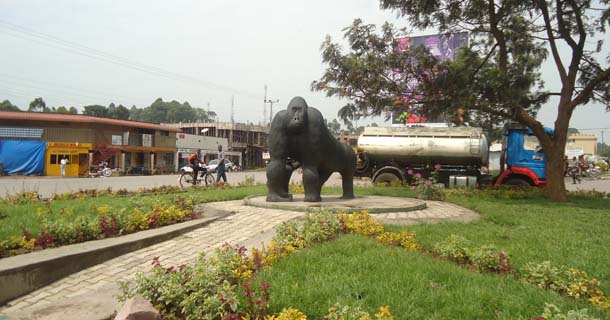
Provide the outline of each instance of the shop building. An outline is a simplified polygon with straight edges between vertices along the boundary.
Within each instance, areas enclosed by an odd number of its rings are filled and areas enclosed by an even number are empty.
[[[269,126],[262,126],[251,124],[224,122],[212,122],[208,123],[200,122],[195,123],[185,123],[163,124],[178,129],[181,133],[198,136],[222,138],[227,140],[228,144],[228,149],[222,149],[226,151],[226,155],[233,163],[237,163],[245,169],[261,167],[265,167],[265,162],[263,158],[263,153],[268,151]],[[211,153],[213,158],[215,153]]]
[[[0,115],[0,143],[7,145],[21,145],[20,141],[26,141],[30,144],[44,143],[46,147],[44,158],[44,172],[34,174],[60,175],[60,160],[65,157],[68,161],[66,176],[87,176],[91,167],[107,161],[109,167],[126,174],[151,174],[173,172],[175,168],[176,136],[177,129],[159,124],[104,118],[82,115],[29,112],[14,112],[2,111]],[[6,161],[14,160],[10,154],[2,153]]]

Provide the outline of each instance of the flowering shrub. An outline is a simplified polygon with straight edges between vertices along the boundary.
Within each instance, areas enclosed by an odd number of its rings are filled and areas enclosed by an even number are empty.
[[[297,309],[291,308],[285,308],[276,316],[272,315],[265,318],[265,320],[307,320],[307,316],[303,313]]]
[[[444,187],[439,187],[438,180],[438,175],[441,168],[441,164],[437,164],[431,172],[428,178],[424,178],[421,173],[415,172],[411,169],[407,170],[407,179],[412,181],[411,186],[417,193],[417,197],[421,199],[428,200],[437,200],[441,201],[445,199]]]
[[[342,305],[337,303],[328,310],[328,314],[323,318],[326,320],[371,320],[373,319],[368,312],[364,311],[360,306],[356,306]],[[390,306],[383,306],[378,309],[380,310],[375,314],[375,319],[384,320],[392,320],[394,319],[390,311]]]
[[[462,264],[470,262],[470,258],[468,246],[470,245],[470,242],[466,239],[460,236],[454,235],[452,234],[445,240],[435,244],[432,249],[432,252],[442,257],[456,262]]]
[[[125,283],[121,284],[122,294],[118,297],[121,301],[131,297],[136,294],[141,295],[152,303],[163,315],[165,319],[185,319],[189,320],[208,319],[221,319],[228,315],[237,312],[238,304],[236,297],[236,285],[221,277],[221,273],[217,272],[218,262],[208,261],[201,255],[192,266],[182,266],[178,268],[163,268],[156,257],[153,261],[153,268],[149,274],[140,273],[136,274],[136,286],[131,288]]]
[[[40,202],[40,196],[38,192],[33,191],[35,192],[23,192],[17,193],[13,195],[7,195],[3,200],[2,198],[2,202],[8,204],[17,205],[32,204]]]
[[[370,216],[366,210],[361,212],[357,212],[350,214],[343,213],[338,215],[344,230],[347,232],[352,233],[358,234],[366,236],[375,236],[381,234],[384,230],[383,225],[378,222],[373,220]]]
[[[470,253],[470,260],[474,267],[481,271],[488,271],[500,273],[510,273],[512,269],[508,262],[509,258],[507,254],[502,251],[498,250],[495,246],[491,245],[486,245],[479,248],[472,249]]]
[[[589,315],[587,309],[575,310],[571,310],[566,313],[561,312],[559,308],[552,304],[546,304],[543,314],[539,317],[533,319],[536,320],[599,320],[599,319]]]
[[[184,221],[194,218],[194,199],[179,196],[168,200],[144,203],[133,209],[116,209],[106,205],[93,208],[99,216],[93,219],[83,216],[73,218],[74,212],[68,209],[62,209],[54,213],[51,209],[50,202],[45,202],[42,207],[37,208],[37,214],[43,218],[42,230],[35,239],[31,239],[31,235],[25,243],[19,236],[0,241],[0,257],[30,252],[38,248],[42,249],[55,246],[76,243],[124,234]],[[58,214],[66,218],[61,220],[48,221],[44,218],[52,214]],[[30,234],[26,229],[25,233]]]
[[[289,193],[294,194],[303,194],[304,192],[304,186],[301,184],[290,183],[289,186]]]
[[[606,309],[610,309],[610,300],[604,294],[599,287],[600,283],[597,279],[591,278],[583,271],[563,266],[555,267],[549,261],[545,261],[539,264],[527,263],[523,270],[523,278],[524,280],[541,288],[555,291],[577,299],[587,299],[592,303]]]
[[[406,231],[402,231],[398,233],[392,232],[384,232],[379,235],[375,237],[376,240],[384,244],[389,245],[400,246],[410,251],[418,251],[421,247],[416,241],[415,236],[415,232]]]

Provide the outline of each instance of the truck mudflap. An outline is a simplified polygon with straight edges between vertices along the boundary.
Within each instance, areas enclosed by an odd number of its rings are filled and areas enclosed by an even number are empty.
[[[542,187],[546,186],[546,179],[539,179],[535,172],[529,168],[523,167],[514,166],[510,168],[502,172],[502,173],[497,179],[495,183],[496,186],[504,184],[514,179],[519,179],[519,177],[525,177],[531,181],[533,185],[538,187]]]

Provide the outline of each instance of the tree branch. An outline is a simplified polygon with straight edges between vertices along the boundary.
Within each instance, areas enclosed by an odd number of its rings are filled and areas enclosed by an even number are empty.
[[[572,101],[569,107],[571,112],[580,104],[587,100],[595,88],[598,84],[604,81],[610,81],[610,68],[609,68],[598,74],[596,78],[590,81],[578,95]]]
[[[533,0],[537,2],[539,8],[542,12],[546,28],[547,35],[549,39],[550,44],[553,57],[562,82],[563,86],[567,86],[567,76],[566,71],[560,56],[558,52],[557,44],[554,37],[552,33],[552,27],[550,22],[550,18],[547,6],[545,0]]]

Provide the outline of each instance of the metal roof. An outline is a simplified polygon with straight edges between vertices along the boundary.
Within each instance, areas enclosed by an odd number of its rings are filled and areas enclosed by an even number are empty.
[[[155,130],[159,130],[175,132],[179,132],[179,129],[154,123],[124,120],[106,118],[84,115],[65,114],[55,113],[29,112],[0,111],[0,121],[5,120],[16,121],[14,120],[30,121],[53,122],[64,122],[81,123],[98,124],[131,127]]]

